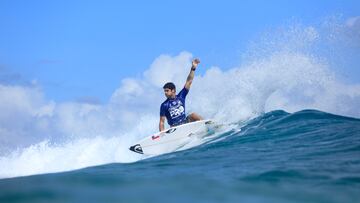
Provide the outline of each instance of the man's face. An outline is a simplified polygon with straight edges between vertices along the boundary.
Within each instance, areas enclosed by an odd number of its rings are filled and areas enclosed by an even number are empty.
[[[172,90],[168,88],[164,88],[164,93],[167,98],[173,98],[176,94],[176,90],[174,89]]]

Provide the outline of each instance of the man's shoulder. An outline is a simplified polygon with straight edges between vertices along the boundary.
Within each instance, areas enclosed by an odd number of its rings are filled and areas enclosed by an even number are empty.
[[[189,92],[190,89],[188,89],[184,86],[179,93],[182,92]]]
[[[188,93],[189,91],[190,90],[185,87],[183,87],[183,89],[179,92],[177,96],[180,97],[185,97]]]
[[[163,106],[167,104],[168,103],[168,99],[167,99],[161,103],[161,106]]]

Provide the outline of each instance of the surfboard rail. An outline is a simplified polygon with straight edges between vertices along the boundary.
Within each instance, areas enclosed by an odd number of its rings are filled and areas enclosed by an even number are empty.
[[[133,151],[133,152],[145,155],[158,155],[168,153],[175,151],[180,147],[185,145],[190,139],[193,135],[202,134],[206,134],[208,131],[208,125],[214,123],[209,118],[208,120],[204,120],[192,122],[173,127],[169,128],[157,133],[146,137],[139,141],[134,145],[130,146],[129,150]]]

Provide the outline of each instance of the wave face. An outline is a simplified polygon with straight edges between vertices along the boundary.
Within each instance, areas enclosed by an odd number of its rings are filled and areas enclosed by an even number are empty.
[[[123,79],[108,101],[102,104],[87,102],[56,102],[48,99],[38,84],[26,85],[0,82],[0,202],[17,201],[34,202],[38,200],[77,201],[111,202],[119,199],[141,201],[146,199],[166,201],[197,202],[246,200],[256,202],[359,202],[359,120],[348,117],[360,118],[360,87],[357,67],[360,62],[359,17],[345,21],[334,19],[325,20],[316,25],[306,25],[290,22],[282,28],[262,32],[237,60],[242,61],[237,66],[229,68],[211,66],[205,67],[202,62],[187,99],[187,113],[194,111],[206,118],[211,118],[220,123],[233,124],[238,127],[228,129],[209,142],[187,150],[145,160],[139,155],[129,151],[128,147],[140,139],[157,131],[159,105],[164,99],[162,84],[172,80],[179,89],[183,86],[191,64],[192,54],[185,51],[175,55],[160,55],[140,76]],[[317,109],[318,111],[301,111],[304,109]],[[166,200],[162,194],[168,194]],[[37,175],[31,177],[19,176]],[[38,174],[55,173],[50,175]]]
[[[74,102],[56,102],[47,99],[40,87],[9,84],[0,84],[0,178],[5,178],[46,173],[61,172],[110,163],[127,163],[139,160],[142,158],[128,151],[128,147],[140,139],[156,132],[159,116],[159,106],[164,100],[162,87],[165,82],[173,81],[179,89],[183,86],[191,64],[192,54],[188,52],[182,52],[175,56],[161,54],[139,77],[122,79],[120,87],[115,90],[108,102],[101,104]],[[357,24],[338,21],[325,21],[319,25],[310,26],[293,23],[277,30],[264,32],[260,39],[255,39],[241,58],[241,65],[225,70],[220,67],[200,66],[187,99],[187,113],[196,112],[206,118],[210,118],[222,123],[234,123],[259,117],[264,113],[280,109],[291,113],[306,109],[315,109],[334,114],[360,118],[360,86],[357,73],[360,56]],[[355,78],[350,79],[347,75]]]
[[[277,110],[262,115],[245,123],[239,122],[236,127],[224,132],[212,141],[190,149],[147,159],[133,163],[117,163],[87,168],[70,172],[4,179],[0,180],[0,202],[16,201],[20,202],[57,201],[67,201],[71,200],[93,202],[105,201],[110,202],[144,202],[150,201],[195,202],[238,202],[242,201],[251,202],[359,202],[360,176],[360,120],[336,115],[314,110],[304,110],[293,113]]]

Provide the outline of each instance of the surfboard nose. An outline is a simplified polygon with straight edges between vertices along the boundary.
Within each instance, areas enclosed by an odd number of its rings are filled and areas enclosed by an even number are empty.
[[[132,146],[128,149],[130,150],[137,153],[142,154],[143,154],[143,151],[140,145],[141,144],[137,144]]]

